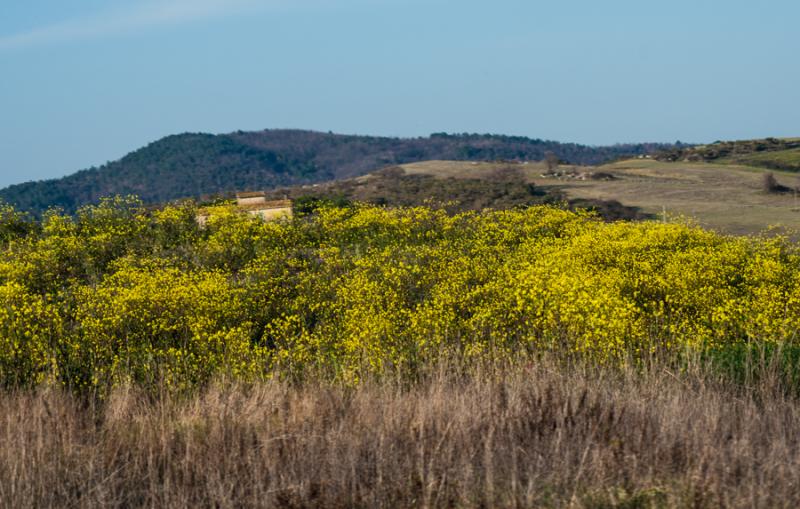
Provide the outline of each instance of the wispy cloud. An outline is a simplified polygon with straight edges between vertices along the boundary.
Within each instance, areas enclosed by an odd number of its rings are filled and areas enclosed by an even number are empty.
[[[266,3],[274,5],[283,1],[233,0],[147,0],[132,2],[125,7],[93,14],[88,16],[9,35],[0,35],[0,51],[87,39],[130,33],[156,26],[179,24],[219,16],[241,13],[262,6]]]

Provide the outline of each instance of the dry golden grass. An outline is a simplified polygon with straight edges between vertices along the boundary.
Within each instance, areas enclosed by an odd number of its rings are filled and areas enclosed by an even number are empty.
[[[293,385],[277,382],[248,387],[215,386],[191,398],[149,401],[132,390],[118,390],[101,410],[59,391],[0,394],[0,503],[4,507],[691,507],[797,507],[800,500],[800,406],[768,381],[746,391],[702,375],[675,375],[659,367],[643,374],[561,367],[549,362],[536,362],[525,367],[464,375],[435,375],[410,386],[389,381],[364,383],[350,388],[315,382]]]
[[[631,160],[603,166],[598,170],[613,173],[619,179],[610,181],[568,182],[564,189],[569,196],[588,198],[615,199],[626,205],[639,207],[645,212],[658,215],[665,209],[669,215],[680,215],[693,218],[706,227],[726,233],[741,234],[755,234],[775,225],[790,230],[800,229],[800,198],[791,193],[777,195],[764,192],[762,183],[764,174],[767,170],[735,165],[723,165],[703,163],[668,163],[646,160]],[[800,184],[796,175],[779,172],[774,172],[780,184],[790,187]]]

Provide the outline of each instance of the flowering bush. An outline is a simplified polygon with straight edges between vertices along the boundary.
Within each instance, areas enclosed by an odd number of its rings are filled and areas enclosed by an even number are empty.
[[[218,376],[252,379],[280,372],[300,374],[313,369],[346,380],[355,380],[365,372],[414,371],[445,353],[469,360],[524,351],[554,350],[588,356],[606,364],[649,356],[747,344],[795,345],[800,327],[800,254],[795,244],[783,237],[735,237],[719,235],[685,223],[602,223],[591,216],[550,207],[451,214],[423,207],[390,209],[361,205],[344,208],[322,208],[305,217],[264,222],[225,206],[212,208],[203,228],[196,223],[196,207],[187,203],[149,212],[133,200],[117,198],[83,210],[74,218],[50,212],[40,224],[16,227],[0,247],[0,384],[23,387],[54,380],[80,391],[101,391],[118,384],[136,383],[155,388],[187,390]],[[6,217],[17,217],[11,209],[2,209]]]

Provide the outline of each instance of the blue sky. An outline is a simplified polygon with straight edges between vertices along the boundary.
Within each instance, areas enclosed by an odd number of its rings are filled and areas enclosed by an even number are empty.
[[[111,160],[165,135],[188,131],[221,132],[287,127],[362,134],[417,136],[439,131],[504,133],[591,144],[644,141],[706,141],[772,136],[800,136],[800,68],[798,64],[800,3],[795,0],[752,1],[538,0],[340,0],[10,0],[0,3],[0,186],[29,180],[56,177]]]

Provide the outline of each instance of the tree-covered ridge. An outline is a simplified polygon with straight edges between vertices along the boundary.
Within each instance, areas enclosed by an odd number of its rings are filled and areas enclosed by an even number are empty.
[[[512,136],[469,134],[436,134],[423,138],[398,138],[346,135],[295,130],[266,130],[255,132],[238,132],[222,135],[191,133],[169,136],[100,167],[87,169],[60,179],[23,183],[0,190],[0,198],[21,210],[39,213],[54,205],[72,213],[83,205],[97,202],[102,196],[136,194],[147,204],[161,203],[180,198],[199,197],[248,189],[271,189],[276,187],[326,181],[362,175],[386,166],[433,159],[464,160],[542,160],[549,151],[562,160],[577,164],[595,164],[623,156],[648,153],[671,146],[655,144],[622,145],[597,147]]]

